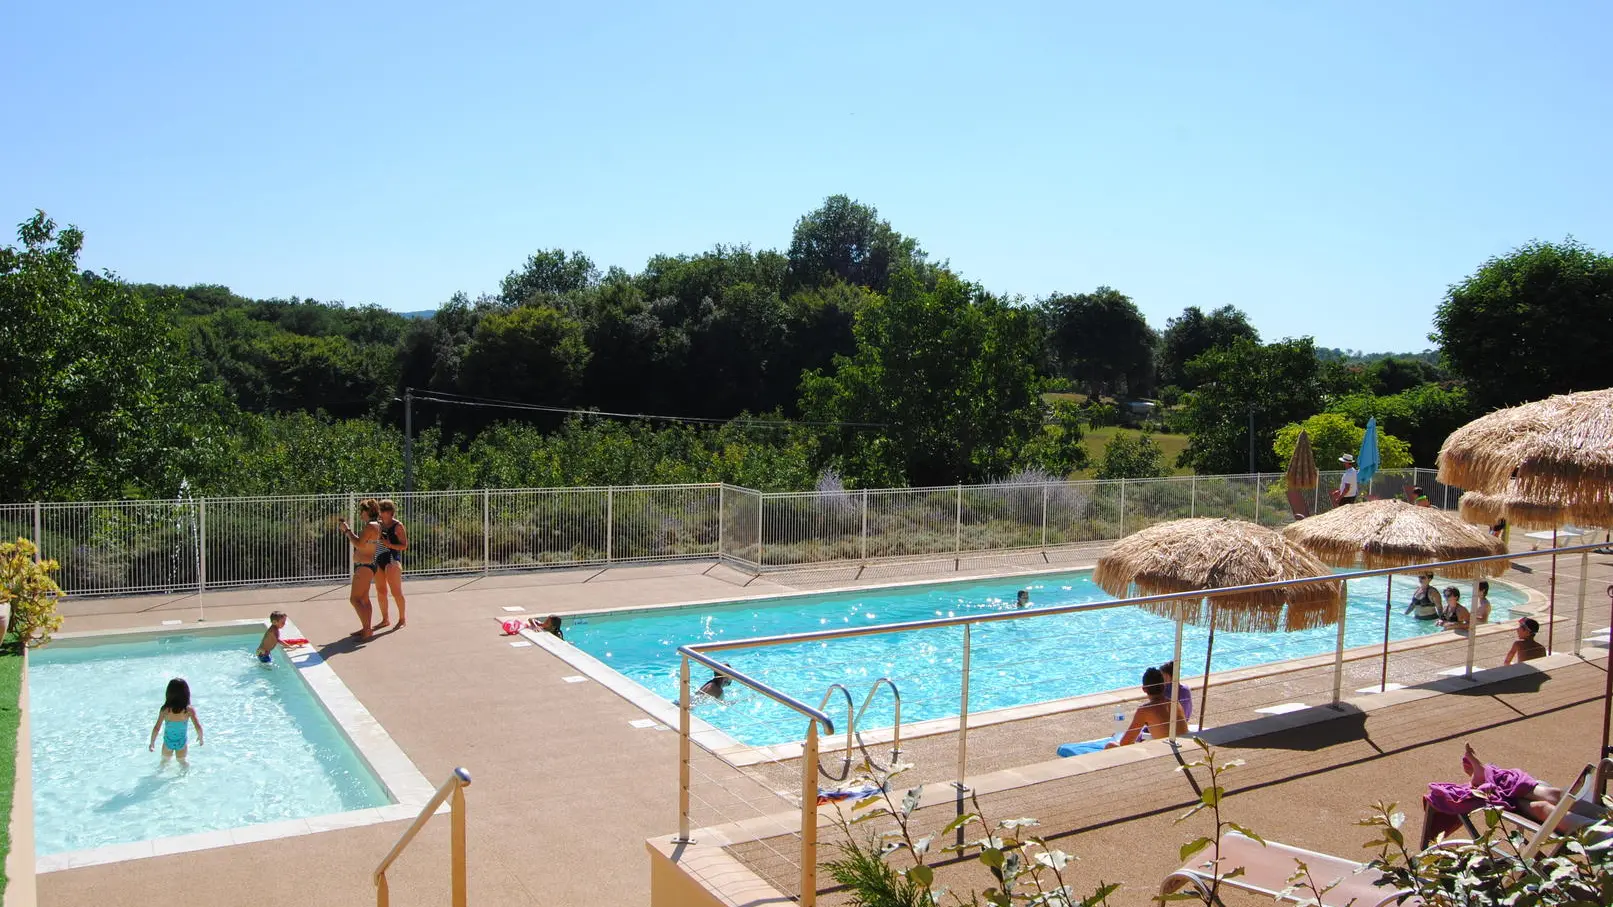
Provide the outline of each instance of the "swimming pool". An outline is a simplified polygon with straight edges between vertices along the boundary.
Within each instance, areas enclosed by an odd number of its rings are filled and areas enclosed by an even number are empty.
[[[395,801],[282,651],[269,668],[251,655],[264,627],[250,624],[223,632],[149,634],[113,637],[108,641],[65,639],[30,654],[28,671],[37,855],[43,856],[391,805]],[[206,735],[200,747],[191,732],[188,771],[159,766],[160,756],[146,747],[168,680],[184,676]]]
[[[1032,608],[1111,600],[1086,571],[930,584],[585,616],[567,621],[566,640],[660,697],[677,700],[679,646],[696,642],[739,639],[1013,610],[1017,589],[1030,589]],[[1172,657],[1176,623],[1132,607],[977,625],[971,632],[970,713],[1137,686],[1142,669]],[[846,685],[859,705],[876,678],[889,677],[901,688],[903,723],[956,716],[961,692],[961,627],[952,627],[720,653],[724,662],[814,706],[833,682]],[[800,740],[806,727],[801,716],[753,692],[735,687],[723,701],[699,701],[695,714],[743,744],[762,746]],[[1217,633],[1212,670],[1220,671],[1332,652],[1337,641],[1336,626],[1291,633]],[[1349,582],[1346,647],[1382,643],[1385,583],[1381,577]],[[1413,578],[1395,577],[1390,632],[1394,640],[1443,631],[1400,613],[1416,584]],[[1209,631],[1189,626],[1184,636],[1182,676],[1202,673]],[[889,696],[881,693],[858,725],[859,730],[889,726],[894,718]],[[1526,600],[1524,594],[1496,582],[1489,596],[1496,616]],[[829,707],[838,724],[845,708],[843,698]],[[696,665],[695,684],[711,675]]]

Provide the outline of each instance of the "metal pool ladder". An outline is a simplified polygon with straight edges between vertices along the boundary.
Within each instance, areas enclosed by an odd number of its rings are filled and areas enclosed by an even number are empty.
[[[464,790],[472,781],[466,768],[458,767],[438,789],[374,871],[373,878],[377,891],[377,907],[389,907],[389,894],[386,871],[408,846],[441,804],[452,795],[450,813],[451,831],[451,875],[452,907],[467,907],[466,832],[466,807]]]

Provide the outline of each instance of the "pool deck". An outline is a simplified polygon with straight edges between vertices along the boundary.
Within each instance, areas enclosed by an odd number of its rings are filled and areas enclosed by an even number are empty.
[[[596,682],[568,682],[578,671],[536,646],[516,647],[496,630],[495,618],[692,601],[1092,563],[1096,550],[975,559],[955,573],[952,562],[800,571],[756,578],[711,562],[409,581],[410,625],[358,646],[345,636],[356,625],[343,587],[312,586],[211,593],[204,600],[209,621],[264,617],[272,609],[286,610],[339,676],[433,785],[459,764],[469,769],[469,898],[474,905],[648,904],[649,871],[643,842],[677,829],[677,734],[634,725],[645,713]],[[1490,759],[1524,764],[1540,777],[1563,778],[1591,757],[1600,728],[1600,694],[1606,649],[1586,646],[1589,658],[1468,695],[1416,699],[1307,730],[1279,731],[1243,747],[1251,765],[1229,779],[1240,821],[1280,839],[1342,853],[1355,852],[1360,832],[1348,823],[1379,796],[1408,802],[1425,781],[1452,775],[1462,739],[1472,739]],[[370,873],[406,825],[393,822],[44,874],[37,879],[41,905],[144,904],[167,900],[181,883],[187,902],[250,905],[373,904]],[[1096,771],[1016,794],[1006,790],[992,808],[1040,816],[1055,834],[1080,833],[1063,844],[1092,866],[1125,867],[1132,894],[1113,903],[1145,903],[1141,883],[1163,877],[1188,829],[1170,826],[1172,807],[1181,801],[1180,779],[1158,758]],[[68,631],[145,627],[199,616],[195,595],[68,600],[63,606]],[[708,785],[701,806],[715,816],[773,814],[789,808],[773,792],[770,770],[739,771],[697,750],[694,770]],[[447,902],[448,819],[438,815],[390,872],[395,905]],[[983,731],[971,775],[1039,758],[1048,739],[1081,739],[1070,721],[1003,724]],[[1293,674],[1286,689],[1212,685],[1211,720],[1257,701],[1313,695],[1319,672]],[[1589,632],[1607,625],[1603,587],[1613,576],[1613,558],[1592,557]],[[1565,649],[1562,611],[1576,589],[1578,557],[1560,562],[1558,649]],[[911,756],[942,764],[947,736],[915,741]],[[1531,573],[1514,572],[1506,579],[1543,589],[1545,566],[1537,560]],[[1350,681],[1375,682],[1376,661],[1351,666]],[[766,875],[772,855],[760,841],[750,862]],[[1502,639],[1479,638],[1490,664]]]

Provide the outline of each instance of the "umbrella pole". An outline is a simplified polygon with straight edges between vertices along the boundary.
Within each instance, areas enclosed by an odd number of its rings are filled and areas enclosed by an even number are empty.
[[[1392,575],[1388,575],[1386,581],[1385,620],[1380,692],[1387,692],[1387,671],[1389,656],[1390,626],[1392,603]]]
[[[1216,601],[1211,597],[1210,602],[1210,630],[1208,640],[1204,674],[1201,686],[1201,694],[1198,709],[1200,729],[1205,727],[1205,717],[1207,713],[1207,697],[1215,632]]]
[[[1547,651],[1549,655],[1554,648],[1555,610],[1555,597],[1557,582],[1557,557],[1556,550],[1558,545],[1557,529],[1554,525],[1552,541],[1553,553],[1551,561],[1551,576],[1549,582],[1548,629],[1548,638]]]

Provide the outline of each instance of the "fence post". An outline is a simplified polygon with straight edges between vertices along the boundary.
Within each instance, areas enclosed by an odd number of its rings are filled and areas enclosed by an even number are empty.
[[[607,506],[606,521],[605,560],[607,564],[611,563],[613,556],[614,505],[614,486],[607,486]]]
[[[1254,522],[1258,525],[1260,521],[1260,504],[1261,500],[1260,483],[1260,474],[1256,472],[1254,480]]]
[[[868,529],[867,525],[869,496],[868,489],[864,488],[862,492],[861,535],[861,559],[866,562],[868,555]]]
[[[483,538],[484,574],[489,573],[491,568],[491,548],[490,539],[491,535],[490,510],[490,489],[483,488]]]
[[[972,624],[964,623],[963,628],[963,640],[961,666],[961,696],[958,734],[959,742],[955,787],[960,791],[968,790],[965,780],[966,776],[969,705],[971,649],[971,636]]]
[[[35,550],[35,558],[36,562],[43,559],[42,544],[42,503],[36,500],[33,504],[33,538]]]
[[[1449,510],[1450,508],[1449,496],[1450,486],[1448,485],[1442,485],[1442,498],[1443,502],[1442,509]]]
[[[1120,494],[1119,513],[1119,529],[1118,538],[1125,538],[1125,492],[1126,486],[1123,476],[1119,481]]]
[[[1321,481],[1319,477],[1316,487],[1313,490],[1313,503],[1312,516],[1319,512],[1319,505]]]
[[[206,498],[198,499],[198,534],[197,541],[198,549],[197,558],[198,580],[198,599],[200,607],[201,597],[206,588]]]
[[[961,518],[963,485],[958,483],[956,493],[955,545],[955,556],[961,553]],[[955,559],[955,570],[957,566]]]
[[[1190,484],[1190,517],[1196,517],[1196,492],[1197,476],[1196,473],[1191,477]]]
[[[718,523],[717,553],[719,561],[724,553],[724,521],[725,495],[726,483],[722,483],[718,485],[719,494]]]
[[[1041,547],[1045,550],[1047,546],[1047,523],[1048,501],[1049,496],[1048,485],[1044,482],[1042,486],[1041,538]]]
[[[759,572],[765,561],[764,504],[765,494],[758,490],[757,525],[757,567]]]
[[[816,907],[817,825],[818,720],[813,718],[809,720],[809,727],[802,758],[802,790],[801,837],[802,843],[799,903],[804,907]]]

